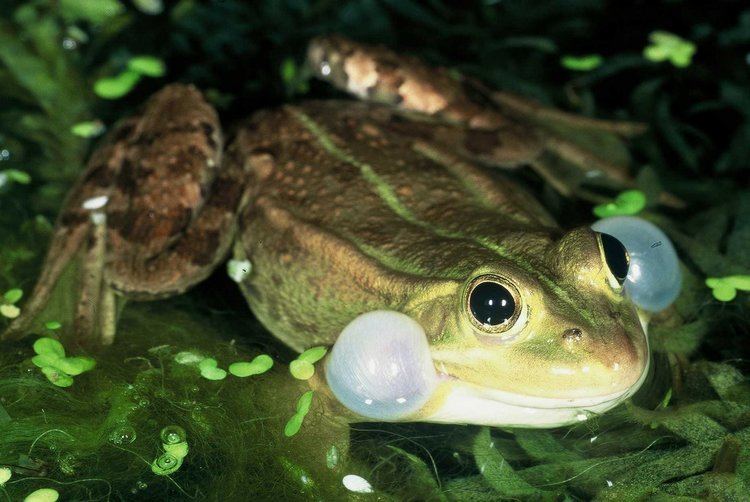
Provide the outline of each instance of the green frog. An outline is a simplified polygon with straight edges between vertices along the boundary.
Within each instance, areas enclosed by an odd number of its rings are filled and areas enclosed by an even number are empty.
[[[563,195],[596,198],[580,180],[615,186],[632,186],[624,140],[642,131],[641,125],[578,117],[546,108],[515,95],[489,91],[481,84],[380,47],[366,46],[335,35],[312,40],[308,53],[309,66],[317,76],[360,98],[302,102],[256,113],[225,139],[217,113],[194,86],[171,84],[153,96],[138,114],[119,123],[94,155],[64,204],[40,279],[23,313],[3,336],[9,338],[33,331],[66,273],[78,277],[78,289],[63,292],[75,341],[83,345],[112,344],[119,309],[124,300],[155,300],[182,293],[207,277],[230,256],[245,269],[236,278],[251,310],[272,334],[297,352],[323,344],[342,354],[335,368],[325,361],[311,386],[343,402],[348,420],[382,419],[546,428],[571,423],[611,408],[631,395],[643,381],[650,363],[645,318],[622,292],[629,256],[617,240],[586,227],[563,231],[542,205],[518,183],[517,169],[529,167]],[[369,385],[397,386],[409,408],[364,412],[348,401],[365,387],[346,384],[375,363],[394,371]],[[356,356],[336,347],[340,334],[354,329]],[[391,390],[374,388],[375,402]],[[394,339],[385,349],[374,342]]]

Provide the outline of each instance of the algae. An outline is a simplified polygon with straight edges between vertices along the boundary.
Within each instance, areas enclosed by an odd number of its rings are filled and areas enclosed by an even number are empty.
[[[297,357],[267,334],[250,315],[233,283],[221,273],[186,296],[151,304],[130,304],[124,309],[114,347],[88,355],[67,347],[65,357],[92,357],[97,366],[72,377],[70,387],[57,387],[33,364],[35,339],[67,333],[66,317],[52,316],[38,336],[0,344],[0,500],[20,500],[32,493],[59,493],[62,500],[308,500],[370,499],[389,500],[690,500],[697,499],[746,500],[750,485],[749,294],[738,287],[732,296],[714,287],[750,273],[750,195],[746,185],[750,162],[750,10],[735,2],[714,10],[702,2],[658,1],[639,6],[595,0],[470,2],[458,9],[445,2],[300,0],[139,2],[64,0],[0,1],[0,291],[5,292],[0,330],[28,298],[18,293],[31,291],[63,195],[73,183],[97,137],[167,81],[193,82],[206,91],[227,124],[257,109],[296,99],[336,96],[334,91],[311,80],[301,67],[306,40],[319,33],[340,32],[364,41],[385,43],[507,90],[586,115],[644,121],[651,131],[633,144],[645,217],[660,225],[674,241],[684,265],[685,289],[673,309],[653,320],[651,335],[657,370],[644,390],[631,403],[572,427],[543,431],[415,424],[359,424],[348,428],[328,419],[306,382],[291,377],[288,366]],[[593,221],[591,205],[561,198],[531,175],[521,174],[545,204],[570,226]],[[656,195],[664,187],[687,203],[681,211],[658,206]],[[165,441],[165,431],[184,431],[184,441]],[[111,89],[118,75],[126,85]],[[613,208],[624,206],[612,193]],[[104,80],[108,99],[99,97]]]

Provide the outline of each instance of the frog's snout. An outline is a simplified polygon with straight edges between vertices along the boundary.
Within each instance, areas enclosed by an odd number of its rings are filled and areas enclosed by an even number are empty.
[[[579,376],[586,380],[589,373],[592,379],[608,378],[611,392],[629,389],[640,380],[647,363],[647,350],[645,334],[640,329],[630,334],[620,323],[614,323],[608,328],[606,333],[595,333],[584,328],[574,327],[566,329],[561,333],[562,343],[566,350],[575,355],[580,356],[587,361],[587,365],[581,368]]]

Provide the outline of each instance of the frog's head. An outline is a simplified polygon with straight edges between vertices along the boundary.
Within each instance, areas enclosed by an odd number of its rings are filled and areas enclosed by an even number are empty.
[[[566,234],[561,239],[538,246],[534,255],[501,257],[479,266],[462,281],[456,281],[453,285],[419,290],[404,312],[424,330],[425,359],[419,363],[419,348],[412,348],[408,390],[400,389],[396,393],[423,392],[421,404],[402,419],[457,423],[473,423],[493,425],[554,426],[585,419],[588,412],[604,412],[634,393],[644,379],[649,360],[647,339],[637,310],[624,294],[622,285],[628,271],[628,255],[621,243],[610,236],[581,227]],[[394,344],[390,343],[376,352],[383,357]]]
[[[432,358],[438,373],[448,379],[434,400],[434,419],[454,421],[469,404],[492,415],[494,408],[521,408],[522,424],[552,425],[581,417],[581,410],[604,411],[631,395],[642,381],[649,361],[647,341],[637,310],[623,293],[622,284],[627,274],[628,258],[624,247],[612,237],[582,227],[569,233],[542,252],[544,260],[536,260],[544,269],[510,260],[486,264],[475,271],[460,288],[455,314],[443,339],[434,341],[431,347]]]

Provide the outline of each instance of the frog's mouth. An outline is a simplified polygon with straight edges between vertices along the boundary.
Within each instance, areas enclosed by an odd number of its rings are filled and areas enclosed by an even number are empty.
[[[554,427],[585,420],[592,414],[602,413],[612,408],[634,393],[645,380],[649,363],[645,360],[644,367],[637,380],[610,393],[573,395],[563,397],[537,396],[530,392],[494,388],[460,377],[461,365],[453,367],[430,349],[427,336],[419,323],[407,315],[398,312],[381,310],[362,314],[349,323],[340,334],[325,363],[325,374],[329,389],[341,404],[356,414],[371,420],[386,421],[422,421],[457,424],[530,427]]]
[[[432,404],[426,407],[423,420],[431,422],[456,424],[460,423],[482,425],[533,428],[556,427],[584,421],[591,417],[605,412],[613,408],[635,393],[645,380],[648,373],[647,363],[640,377],[630,388],[613,393],[596,396],[573,398],[554,398],[530,396],[508,392],[463,382],[448,376],[443,377]]]
[[[647,332],[647,318],[640,319],[646,342],[644,363],[640,373],[633,383],[616,391],[591,395],[560,397],[538,396],[502,390],[463,380],[453,375],[446,364],[437,363],[438,377],[440,382],[432,399],[422,411],[422,420],[441,423],[460,423],[482,425],[532,428],[557,427],[584,421],[595,415],[601,414],[615,407],[634,394],[642,385],[647,378],[650,366],[650,353]]]

